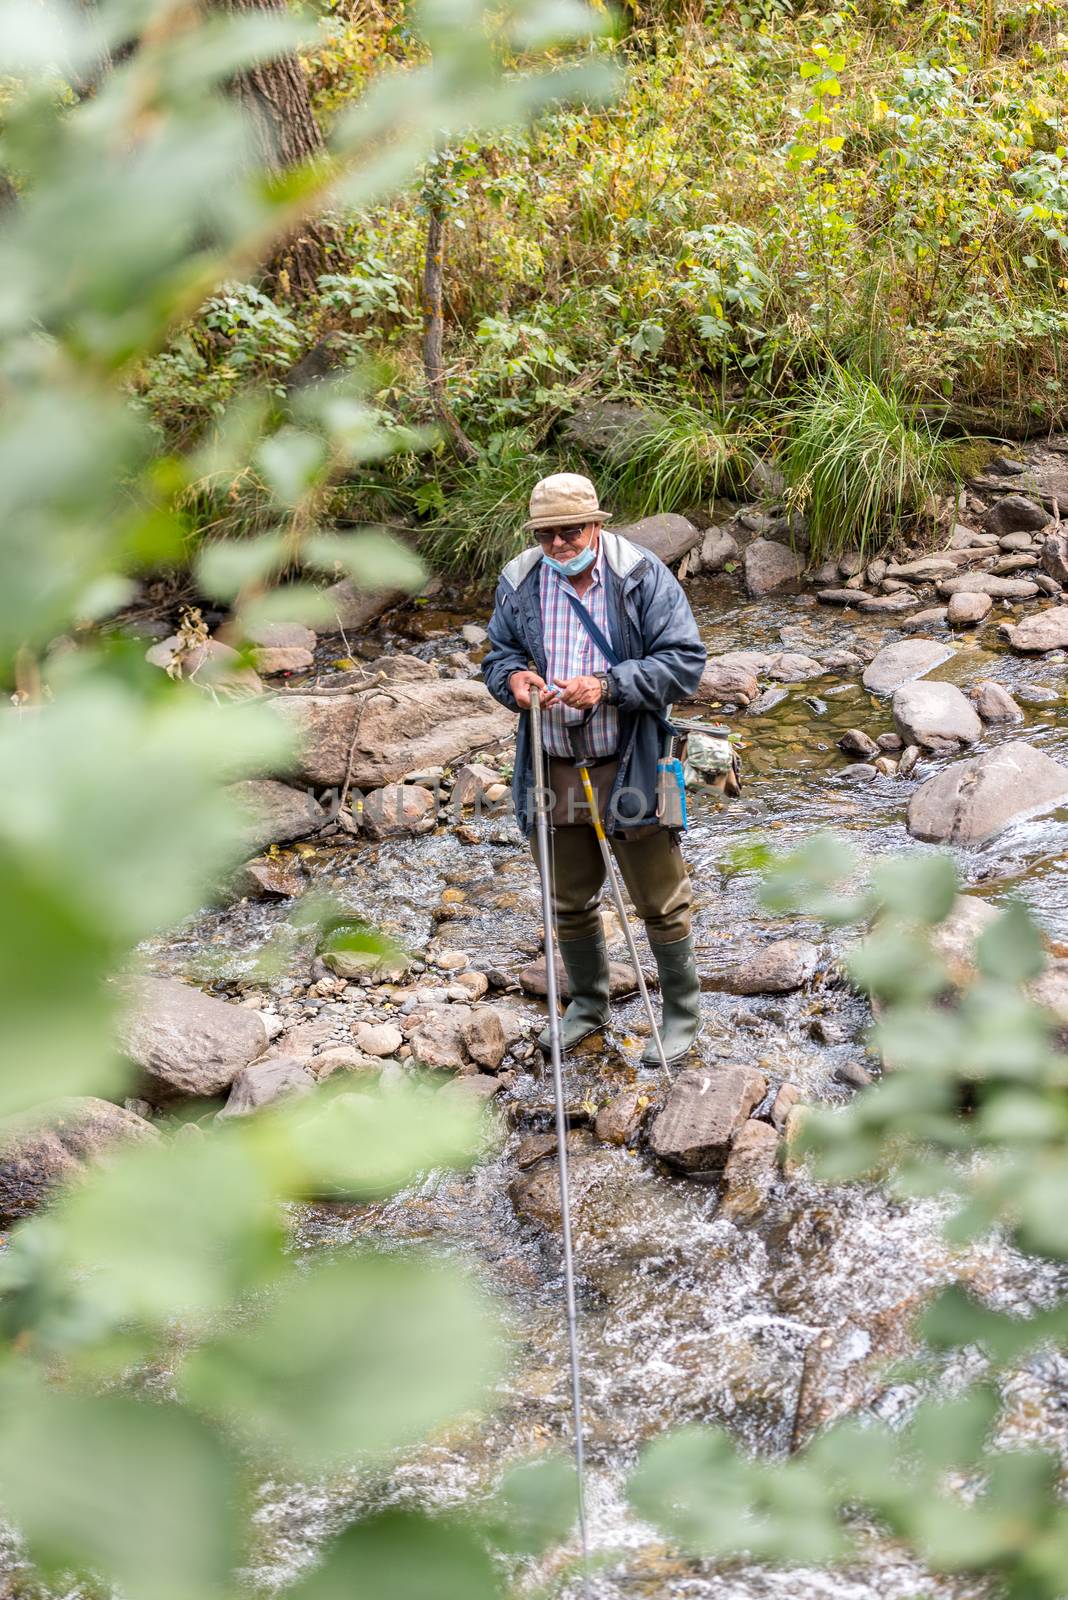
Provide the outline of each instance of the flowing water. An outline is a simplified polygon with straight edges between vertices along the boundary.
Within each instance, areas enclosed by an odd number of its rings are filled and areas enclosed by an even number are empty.
[[[760,1217],[742,1226],[717,1218],[717,1189],[666,1175],[644,1155],[598,1145],[599,1181],[580,1209],[577,1248],[590,1477],[591,1542],[604,1562],[591,1586],[597,1597],[668,1596],[697,1600],[893,1600],[907,1596],[965,1597],[983,1592],[973,1582],[934,1579],[896,1546],[861,1528],[861,1557],[833,1571],[697,1563],[679,1558],[627,1509],[623,1484],[643,1443],[669,1428],[696,1421],[726,1426],[745,1450],[780,1457],[822,1420],[851,1410],[897,1424],[932,1386],[949,1393],[977,1373],[978,1355],[929,1362],[906,1380],[879,1375],[910,1348],[909,1320],[938,1285],[961,1280],[999,1307],[1023,1312],[1065,1293],[1066,1283],[992,1239],[955,1253],[941,1240],[942,1205],[897,1202],[878,1186],[818,1187],[799,1174],[778,1183]],[[297,1217],[295,1249],[309,1253],[375,1241],[428,1243],[472,1264],[500,1298],[516,1346],[493,1413],[416,1451],[384,1479],[264,1487],[257,1517],[261,1551],[254,1579],[268,1590],[311,1561],[323,1537],[372,1504],[451,1505],[488,1491],[505,1464],[568,1441],[568,1386],[558,1239],[516,1218],[507,1191],[520,1138],[543,1122],[550,1086],[531,1070],[498,1101],[508,1130],[501,1147],[467,1175],[435,1174],[381,1208],[312,1207]],[[735,719],[746,740],[744,799],[719,811],[699,801],[685,845],[697,891],[696,939],[705,971],[748,954],[768,938],[800,933],[819,941],[826,960],[814,986],[799,995],[749,998],[706,992],[703,1058],[741,1060],[797,1085],[806,1099],[843,1104],[850,1094],[835,1069],[862,1059],[866,1008],[832,977],[834,947],[823,930],[758,910],[755,876],[726,863],[733,846],[759,840],[787,849],[822,827],[840,831],[866,859],[917,849],[903,823],[914,782],[881,777],[861,786],[837,776],[847,764],[835,741],[850,726],[878,734],[891,728],[888,703],[871,700],[854,673],[791,686],[774,710]],[[484,965],[516,965],[535,950],[539,923],[533,865],[510,823],[483,819],[466,842],[451,830],[376,846],[347,842],[314,863],[317,884],[418,950],[434,933]],[[724,586],[699,580],[690,591],[709,650],[786,648],[817,655],[864,637],[879,644],[900,637],[893,627],[817,609],[803,596],[740,604]],[[958,854],[965,887],[996,902],[1021,894],[1054,938],[1068,937],[1068,815],[1057,814],[1017,825],[986,847]],[[995,628],[956,640],[955,654],[932,675],[964,685],[993,676],[1013,690],[1049,689],[1048,703],[1025,705],[1026,724],[989,737],[1022,737],[1068,759],[1068,727],[1062,665],[1014,658],[991,647]],[[147,953],[158,969],[194,971],[206,953],[224,953],[230,975],[247,971],[289,907],[247,904],[198,916]],[[1004,1431],[1008,1438],[1065,1446],[1068,1371],[1047,1353],[1008,1385]],[[622,1006],[612,1041],[568,1060],[570,1098],[603,1100],[614,1087],[656,1078],[636,1067],[638,1006]],[[420,617],[421,640],[391,644],[434,657],[457,648],[456,630],[471,610]],[[551,1565],[519,1582],[553,1577]]]

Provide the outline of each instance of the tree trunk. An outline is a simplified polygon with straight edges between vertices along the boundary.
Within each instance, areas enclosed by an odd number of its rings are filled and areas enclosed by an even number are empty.
[[[434,411],[454,452],[461,461],[469,463],[477,459],[477,452],[462,430],[448,403],[442,354],[443,336],[442,286],[444,258],[445,208],[441,202],[431,201],[429,205],[429,218],[422,290],[424,317],[423,360]]]
[[[260,162],[270,172],[280,172],[316,161],[325,154],[325,145],[313,112],[309,92],[299,57],[291,52],[251,68],[234,79],[233,90],[243,107],[255,136]],[[264,270],[271,285],[279,287],[286,296],[302,300],[315,292],[319,275],[328,270],[333,230],[320,219],[309,218],[287,239],[282,242]],[[286,12],[285,0],[214,0],[232,12]]]

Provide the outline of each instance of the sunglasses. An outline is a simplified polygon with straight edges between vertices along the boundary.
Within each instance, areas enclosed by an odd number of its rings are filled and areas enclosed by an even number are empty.
[[[536,531],[536,537],[539,543],[550,544],[557,538],[569,544],[575,544],[585,532],[586,524],[544,529]]]

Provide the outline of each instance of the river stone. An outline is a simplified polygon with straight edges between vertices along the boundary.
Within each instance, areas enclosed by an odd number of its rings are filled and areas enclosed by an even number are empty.
[[[786,993],[801,988],[816,970],[819,958],[818,946],[801,939],[783,939],[768,944],[754,956],[742,961],[728,971],[722,985],[731,993],[746,995]]]
[[[789,547],[768,539],[757,538],[745,550],[743,559],[746,588],[749,594],[755,598],[796,583],[801,576],[802,562],[799,556]]]
[[[1010,693],[1000,684],[992,680],[984,680],[969,691],[981,719],[985,722],[1003,722],[1016,723],[1024,720],[1022,711]]]
[[[316,1081],[306,1062],[292,1058],[276,1057],[243,1068],[234,1078],[226,1104],[218,1114],[219,1119],[248,1115],[280,1099],[308,1093],[314,1088]]]
[[[1042,547],[1041,564],[1046,574],[1060,584],[1064,585],[1068,584],[1068,533],[1057,531],[1047,536]]]
[[[495,1076],[479,1073],[467,1073],[452,1080],[441,1087],[437,1092],[448,1099],[480,1103],[484,1103],[501,1091],[505,1081]]]
[[[973,743],[982,736],[982,726],[976,711],[960,689],[950,683],[918,681],[904,685],[894,693],[891,709],[896,728],[906,743],[942,753],[950,752],[959,744]]]
[[[264,676],[273,676],[286,673],[310,671],[315,665],[315,657],[311,651],[299,647],[271,646],[255,648],[251,653],[257,671]]]
[[[307,1069],[314,1077],[317,1082],[321,1082],[335,1073],[362,1074],[368,1077],[377,1077],[388,1063],[386,1059],[364,1054],[350,1047],[340,1046],[325,1050],[310,1059],[300,1058]]]
[[[860,600],[858,609],[866,614],[896,614],[911,610],[920,604],[918,596],[908,589],[898,592],[875,596],[865,596]]]
[[[704,571],[713,572],[721,571],[729,564],[737,561],[740,555],[740,548],[737,540],[727,529],[712,527],[706,531],[700,550],[701,566]]]
[[[761,715],[773,709],[789,699],[789,692],[784,686],[774,686],[766,689],[748,706],[748,714],[752,716]]]
[[[33,1214],[59,1187],[77,1177],[88,1166],[105,1158],[108,1152],[124,1144],[158,1140],[158,1131],[143,1117],[103,1099],[89,1096],[57,1100],[40,1124],[6,1139],[0,1145],[0,1221],[5,1225]]]
[[[883,578],[898,579],[902,578],[929,581],[952,575],[959,569],[959,561],[957,557],[949,553],[940,555],[920,557],[905,563],[889,563]]]
[[[664,513],[646,517],[633,524],[622,525],[614,529],[616,533],[654,554],[667,565],[673,565],[703,540],[703,533],[685,517],[672,513]]]
[[[817,599],[821,604],[845,607],[858,607],[860,600],[870,598],[861,591],[851,590],[838,587],[820,588],[817,593]]]
[[[172,635],[148,649],[145,654],[146,661],[167,671],[173,676],[192,683],[207,691],[219,689],[230,695],[243,697],[263,693],[264,686],[256,672],[244,665],[238,652],[221,641],[209,638],[202,644],[188,646],[180,635]]]
[[[1003,577],[992,573],[972,572],[938,582],[939,593],[946,597],[962,593],[984,593],[993,597],[1027,599],[1039,594],[1038,586],[1029,580]]]
[[[303,893],[306,881],[304,867],[296,856],[286,853],[277,856],[259,855],[245,862],[228,881],[227,889],[234,898],[260,899],[273,896],[295,897]]]
[[[460,808],[474,806],[486,796],[487,791],[493,788],[501,782],[500,771],[480,762],[463,764],[455,773],[451,798],[452,805]]]
[[[300,789],[272,779],[249,779],[230,786],[228,792],[234,796],[249,819],[245,833],[246,846],[258,852],[272,844],[281,844],[309,836],[325,826],[330,819],[326,811],[307,789]]]
[[[1037,531],[1045,527],[1051,519],[1049,513],[1034,500],[1019,494],[1010,494],[1002,497],[991,506],[981,520],[986,531],[999,537],[1019,531]]]
[[[415,1061],[428,1068],[457,1071],[462,1071],[467,1064],[468,1058],[462,1031],[470,1016],[470,1007],[454,1004],[432,1009],[418,1016],[408,1034],[408,1041]]]
[[[958,895],[948,916],[931,931],[931,945],[946,967],[952,984],[959,989],[966,986],[976,977],[976,946],[980,937],[999,916],[997,908],[988,902],[971,895]]]
[[[299,649],[309,653],[314,652],[317,642],[317,634],[310,628],[298,622],[254,621],[245,627],[246,636],[252,645],[267,649]]]
[[[974,845],[993,837],[1012,822],[1047,811],[1068,800],[1068,769],[1025,741],[1016,741],[955,763],[920,784],[908,807],[908,827],[913,836],[924,841]]]
[[[1028,988],[1029,996],[1053,1015],[1058,1025],[1061,1036],[1058,1041],[1060,1048],[1064,1048],[1064,1034],[1068,1027],[1068,960],[1053,958],[1048,961],[1045,970]]]
[[[1068,606],[1054,606],[1043,610],[1025,618],[1017,625],[1003,627],[1003,632],[1013,650],[1026,653],[1040,653],[1068,646]]]
[[[648,1092],[639,1085],[621,1092],[597,1112],[594,1124],[594,1131],[597,1138],[604,1142],[621,1145],[629,1143],[638,1132],[648,1103]]]
[[[239,1071],[265,1051],[268,1041],[263,1022],[254,1011],[205,994],[202,990],[170,978],[144,977],[130,981],[124,991],[131,1001],[119,1024],[118,1037],[121,1050],[140,1067],[146,1079],[145,1097],[155,1104],[179,1096],[213,1096],[228,1088]]]
[[[802,682],[823,675],[825,669],[819,661],[811,657],[800,653],[787,651],[779,655],[769,669],[769,676],[781,682],[791,683]]]
[[[725,702],[746,706],[758,696],[759,688],[756,677],[743,667],[724,663],[714,658],[707,662],[697,689],[692,697],[695,702]]]
[[[461,1029],[461,1036],[468,1056],[480,1066],[492,1071],[500,1067],[507,1049],[507,1040],[500,1016],[492,1006],[475,1006]]]
[[[637,984],[634,968],[628,963],[610,960],[609,967],[610,995],[612,999],[618,999],[636,992]],[[521,969],[518,975],[519,983],[526,993],[543,998],[547,997],[545,957],[540,957]],[[560,996],[566,999],[570,997],[570,990],[563,962],[557,958],[557,978]],[[647,974],[647,982],[653,984],[656,980]]]
[[[801,1093],[797,1086],[788,1082],[783,1082],[777,1092],[770,1110],[771,1125],[780,1133],[784,1131],[787,1119],[792,1108],[800,1101]]]
[[[839,748],[846,754],[872,760],[879,752],[879,746],[866,732],[860,729],[849,729],[837,741]]]
[[[761,1211],[770,1188],[778,1173],[779,1134],[771,1124],[750,1118],[742,1126],[733,1140],[724,1170],[725,1193],[716,1213],[717,1220],[741,1221],[751,1219]]]
[[[664,1108],[659,1112],[650,1131],[650,1145],[657,1157],[686,1172],[716,1171],[724,1167],[734,1137],[768,1089],[764,1076],[748,1066],[719,1066],[713,1070],[688,1070],[680,1073],[671,1086]]]
[[[904,620],[900,625],[902,631],[907,633],[924,632],[931,629],[944,627],[947,623],[947,608],[943,607],[927,608]]]
[[[343,579],[323,591],[323,599],[329,617],[324,626],[327,632],[337,631],[352,634],[358,634],[391,607],[411,597],[409,591],[393,588],[370,593],[356,587],[349,579]]]
[[[403,1043],[403,1034],[394,1024],[385,1022],[379,1023],[361,1021],[356,1024],[352,1031],[353,1041],[357,1049],[365,1055],[380,1058],[394,1056]]]
[[[891,694],[903,685],[922,676],[949,658],[954,652],[947,644],[925,639],[911,639],[896,642],[881,649],[862,674],[862,685],[871,693],[885,695]]]
[[[437,821],[437,800],[433,791],[419,785],[390,783],[366,796],[363,804],[362,817],[363,825],[370,838],[378,840],[396,836],[417,835],[432,831]]]
[[[523,1219],[535,1222],[557,1231],[562,1225],[558,1162],[554,1159],[543,1159],[513,1179],[508,1186],[509,1197],[516,1212]],[[588,1207],[593,1195],[614,1170],[613,1159],[610,1152],[577,1148],[572,1154],[572,1140],[568,1138],[569,1159],[568,1163],[569,1193],[572,1204],[572,1220],[577,1230],[582,1228]]]
[[[991,610],[993,602],[990,594],[961,592],[951,595],[947,609],[947,620],[952,625],[974,626],[984,620]]]

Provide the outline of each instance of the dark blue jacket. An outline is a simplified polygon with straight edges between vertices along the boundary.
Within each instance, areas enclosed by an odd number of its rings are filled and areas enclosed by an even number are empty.
[[[619,770],[607,805],[607,831],[656,824],[657,767],[663,736],[653,714],[669,715],[673,701],[690,697],[697,688],[707,658],[690,606],[678,581],[660,559],[621,536],[605,530],[600,534],[604,546],[608,633],[620,663],[611,670],[620,718]],[[509,709],[520,711],[507,683],[512,673],[532,667],[545,678],[546,658],[540,599],[541,551],[535,548],[515,557],[501,573],[488,630],[491,647],[481,667],[490,694]],[[533,827],[533,780],[528,713],[520,713],[513,790],[517,822],[527,836]]]

